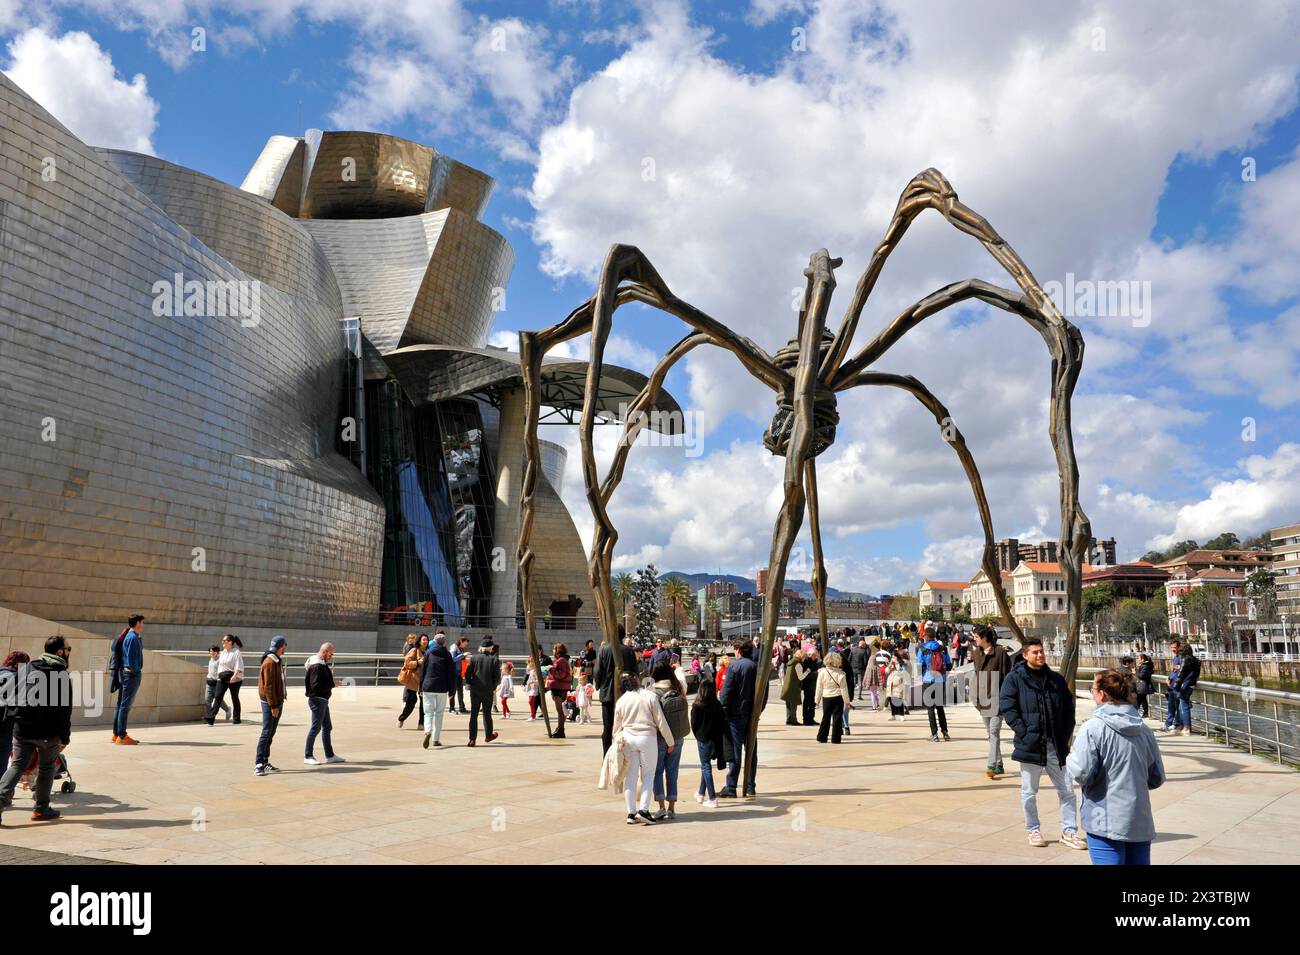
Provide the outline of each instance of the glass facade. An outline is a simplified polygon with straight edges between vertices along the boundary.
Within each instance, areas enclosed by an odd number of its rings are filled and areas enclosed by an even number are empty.
[[[458,598],[468,626],[487,627],[492,625],[488,618],[493,574],[493,524],[496,488],[495,470],[491,449],[492,441],[485,428],[479,402],[471,397],[438,402],[435,406],[442,438],[442,454],[447,475],[455,529],[455,561]],[[501,555],[497,565],[502,568],[510,566],[509,555]]]
[[[366,456],[369,480],[383,499],[386,515],[379,619],[385,623],[409,623],[413,625],[464,624],[456,573],[455,522],[437,412],[432,406],[414,407],[394,379],[365,382]]]

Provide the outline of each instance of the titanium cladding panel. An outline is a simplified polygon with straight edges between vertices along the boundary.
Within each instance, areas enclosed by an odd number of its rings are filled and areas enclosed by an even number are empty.
[[[339,302],[292,222],[265,219],[243,230],[230,220],[248,217],[247,195],[198,176],[187,184],[170,166],[143,159],[133,173],[162,203],[151,200],[98,154],[86,147],[6,78],[0,75],[0,372],[6,412],[0,416],[0,605],[47,618],[116,621],[137,610],[160,622],[201,625],[370,629],[377,600],[383,524],[382,506],[359,472],[332,451],[341,353]],[[157,315],[155,282],[172,283],[179,272],[184,281],[224,281],[243,291],[247,316]],[[54,159],[54,179],[42,178],[46,156]],[[164,205],[196,230],[176,224]]]

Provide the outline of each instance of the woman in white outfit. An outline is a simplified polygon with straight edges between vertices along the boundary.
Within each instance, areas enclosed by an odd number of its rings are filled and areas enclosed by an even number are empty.
[[[628,824],[654,825],[654,820],[649,811],[653,776],[658,757],[657,735],[663,736],[669,753],[673,751],[674,737],[665,717],[657,694],[652,689],[640,687],[634,674],[625,673],[623,677],[622,692],[615,707],[612,731],[612,736],[616,743],[621,739],[626,746],[628,759],[624,788]],[[640,785],[639,805],[637,797],[638,776]]]

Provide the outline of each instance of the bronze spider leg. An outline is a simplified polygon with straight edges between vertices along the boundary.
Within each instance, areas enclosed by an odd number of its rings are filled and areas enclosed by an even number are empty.
[[[843,369],[837,368],[848,348],[861,311],[887,256],[915,216],[928,207],[937,210],[956,228],[977,238],[1023,290],[1022,297],[975,279],[942,289],[913,306],[919,313],[909,320],[907,311],[893,324],[910,327],[926,315],[964,298],[975,297],[1023,315],[1042,335],[1052,357],[1052,383],[1049,430],[1058,467],[1061,517],[1059,557],[1065,580],[1069,610],[1067,641],[1060,671],[1067,680],[1073,680],[1078,663],[1078,639],[1081,622],[1081,569],[1091,535],[1090,524],[1078,501],[1078,472],[1071,427],[1071,398],[1081,370],[1084,342],[1076,327],[1063,317],[1018,254],[1008,245],[984,217],[960,202],[947,179],[935,169],[927,169],[912,180],[904,191],[890,225],[860,282],[822,373],[829,382]],[[878,357],[884,350],[870,345],[863,351]],[[993,583],[995,592],[1001,589],[1000,575]],[[902,328],[891,340],[896,340],[907,328]]]
[[[990,510],[980,474],[963,436],[953,421],[946,406],[915,377],[865,371],[855,375],[840,386],[839,390],[845,390],[859,385],[896,387],[909,392],[932,414],[961,462],[971,487],[979,513],[984,535],[982,567],[991,582],[999,608],[1018,639],[1023,640],[1023,633],[1011,612],[1008,599],[1000,583],[1000,575],[996,564],[993,527]]]
[[[819,513],[818,492],[815,459],[810,457],[804,463],[804,481],[807,507],[813,551],[813,572],[811,576],[811,584],[816,601],[820,630],[820,645],[823,659],[828,651],[828,625],[825,600],[827,577],[821,538]]]
[[[531,596],[531,533],[537,476],[540,472],[540,451],[535,432],[540,413],[540,380],[543,354],[557,343],[591,331],[591,352],[580,427],[585,492],[594,517],[595,533],[588,569],[602,629],[616,665],[616,676],[621,676],[621,653],[618,648],[610,565],[617,532],[607,514],[607,499],[598,480],[593,444],[593,433],[605,344],[611,328],[613,311],[632,299],[675,315],[697,330],[704,340],[733,352],[753,375],[773,388],[782,389],[790,379],[761,348],[674,295],[641,252],[632,246],[614,245],[606,257],[596,295],[559,324],[541,333],[520,333],[521,363],[524,373],[526,416],[526,458],[518,555],[530,646],[536,655],[535,626]],[[660,364],[657,390],[671,365],[700,341],[682,347],[695,336],[688,336]],[[617,478],[607,488],[611,495]]]
[[[787,449],[782,502],[774,529],[764,609],[763,636],[758,661],[754,703],[748,728],[741,785],[745,789],[756,768],[755,748],[759,718],[766,701],[775,635],[789,554],[801,526],[806,496],[803,482],[805,461],[809,460],[813,437],[814,399],[819,376],[821,343],[831,296],[835,286],[833,270],[841,260],[831,258],[824,248],[813,253],[806,274],[810,279],[805,311],[801,314],[799,357],[793,384],[793,421]]]

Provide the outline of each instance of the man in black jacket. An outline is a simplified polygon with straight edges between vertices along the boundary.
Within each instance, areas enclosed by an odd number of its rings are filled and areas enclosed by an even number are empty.
[[[857,687],[857,699],[861,699],[866,679],[867,670],[870,663],[871,654],[866,639],[861,639],[858,643],[849,653],[849,666],[846,670],[851,671],[854,682]]]
[[[615,668],[613,651],[608,641],[604,641],[598,651],[594,669],[594,683],[600,698],[603,725],[602,732],[602,752],[607,752],[612,743],[612,730],[614,718],[615,696]],[[622,672],[636,676],[638,672],[638,662],[635,650],[625,642],[624,625],[618,624],[618,644],[621,652]]]
[[[434,747],[441,747],[440,737],[443,720],[450,695],[456,685],[456,664],[446,645],[446,635],[438,632],[425,655],[422,665],[420,688],[424,703],[424,723],[423,748],[429,748],[431,740]]]
[[[735,798],[741,769],[743,763],[742,750],[748,746],[748,737],[751,720],[755,718],[754,706],[757,666],[752,659],[753,647],[747,640],[735,644],[736,659],[727,669],[720,697],[732,746],[733,760],[728,769],[725,788],[718,793],[719,798]],[[756,795],[755,782],[757,758],[755,745],[749,773],[744,782],[743,795],[750,798]]]
[[[478,714],[482,711],[486,743],[490,743],[499,736],[493,729],[491,712],[494,692],[500,681],[501,667],[499,658],[489,636],[471,657],[466,680],[470,689],[470,705],[469,746],[475,746],[478,733]]]
[[[326,641],[306,663],[305,690],[312,722],[305,743],[304,763],[311,765],[319,764],[313,753],[315,740],[319,734],[322,741],[326,763],[332,764],[345,762],[344,758],[336,755],[332,747],[332,724],[329,707],[332,690],[341,683],[335,680],[331,662],[336,650],[332,643]]]
[[[35,807],[30,819],[37,821],[56,819],[61,814],[50,806],[50,796],[58,755],[70,742],[72,691],[68,668],[71,648],[62,635],[46,639],[43,656],[20,668],[16,684],[18,708],[13,737],[13,758],[0,781],[0,811],[12,805],[15,788],[33,754],[38,756],[38,774],[34,791]]]
[[[1201,673],[1201,661],[1196,657],[1190,644],[1184,645],[1175,640],[1172,645],[1176,654],[1181,654],[1181,666],[1177,674],[1171,681],[1171,685],[1176,694],[1178,709],[1176,720],[1177,726],[1176,733],[1180,735],[1191,735],[1191,711],[1192,703],[1190,696],[1197,684]]]
[[[1019,659],[1002,685],[1000,696],[1000,713],[1015,735],[1013,756],[1021,765],[1021,798],[1030,845],[1041,848],[1047,844],[1041,835],[1037,806],[1037,796],[1041,775],[1045,769],[1058,793],[1062,827],[1061,843],[1073,849],[1087,849],[1086,841],[1078,834],[1075,797],[1072,782],[1064,766],[1075,726],[1075,697],[1066,681],[1046,664],[1042,640],[1026,636]]]

